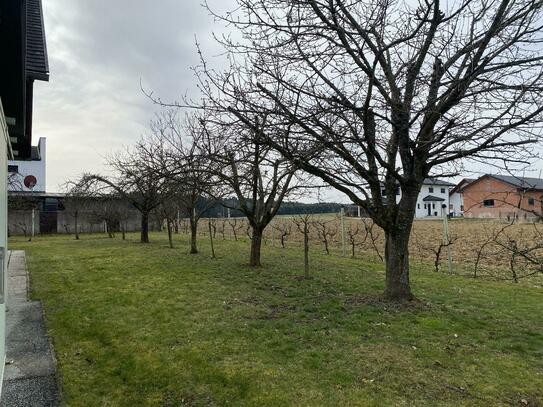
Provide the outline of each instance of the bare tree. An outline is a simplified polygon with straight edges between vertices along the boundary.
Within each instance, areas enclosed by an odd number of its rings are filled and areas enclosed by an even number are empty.
[[[102,222],[105,226],[105,231],[108,235],[109,238],[114,238],[116,233],[120,231],[122,227],[121,224],[122,219],[128,208],[127,202],[118,194],[109,194],[109,195],[98,197],[93,208],[92,213],[96,221]]]
[[[351,257],[354,258],[356,253],[356,248],[359,243],[358,244],[357,236],[359,235],[360,231],[360,227],[358,223],[354,224],[351,221],[347,230],[348,240],[349,238],[349,243],[351,247]]]
[[[25,237],[29,237],[30,242],[32,239],[32,222],[36,220],[32,216],[32,211],[37,211],[39,207],[39,201],[35,196],[19,195],[15,194],[8,197],[8,205],[10,212],[10,218],[16,218],[11,223],[13,226],[21,231]],[[11,211],[15,212],[11,216]]]
[[[238,28],[243,39],[238,41],[229,37],[222,40],[232,62],[232,70],[220,75],[202,63],[201,71],[207,82],[216,85],[233,106],[239,106],[239,98],[243,100],[245,110],[233,109],[238,118],[255,131],[259,128],[252,119],[255,112],[268,114],[267,123],[289,123],[289,134],[264,134],[266,143],[301,168],[344,193],[357,205],[361,205],[385,233],[386,284],[384,296],[398,301],[413,298],[409,281],[409,241],[418,193],[427,176],[452,176],[459,172],[466,158],[490,163],[495,160],[523,163],[529,156],[529,145],[539,139],[543,108],[542,97],[541,2],[537,0],[512,1],[506,0],[475,1],[469,0],[442,4],[439,0],[411,2],[320,0],[297,1],[283,0],[239,0],[235,12],[215,16]],[[398,187],[402,194],[396,198]]]
[[[364,240],[365,241],[369,240],[371,248],[378,258],[382,261],[384,260],[378,243],[382,235],[382,233],[376,225],[371,219],[366,219],[362,218],[362,223],[364,230],[365,235]]]
[[[261,248],[265,229],[277,213],[284,199],[299,187],[299,179],[295,177],[296,167],[288,160],[266,145],[262,144],[262,138],[271,137],[271,132],[288,132],[288,126],[282,126],[276,123],[272,126],[267,125],[267,115],[255,115],[250,117],[251,125],[239,120],[237,116],[230,111],[234,109],[243,110],[245,106],[224,106],[220,98],[214,98],[211,92],[208,92],[208,104],[213,107],[198,118],[204,136],[200,138],[204,143],[208,157],[218,164],[215,175],[235,193],[236,200],[225,200],[223,205],[240,211],[247,218],[250,231],[248,235],[251,241],[249,260],[249,266],[261,266]],[[233,201],[237,206],[229,205]]]
[[[497,247],[502,249],[503,253],[508,256],[509,270],[511,274],[511,280],[517,284],[520,279],[543,273],[543,230],[535,222],[531,226],[531,235],[526,237],[527,230],[522,229],[512,230],[512,226],[516,223],[513,221],[504,226],[494,234],[494,238],[493,242]]]
[[[159,206],[158,210],[160,214],[160,219],[166,221],[167,232],[168,236],[169,247],[172,248],[174,247],[173,242],[173,234],[174,226],[177,220],[177,216],[179,212],[179,204],[176,196],[172,193],[167,199],[163,200]]]
[[[237,233],[243,225],[239,221],[238,223],[238,218],[228,218],[228,223],[232,231],[234,239],[236,242],[238,240],[237,235]]]
[[[274,224],[273,227],[275,229],[279,232],[280,236],[281,247],[284,249],[286,247],[285,244],[286,238],[291,235],[292,230],[291,226],[285,222],[279,222],[281,223]]]
[[[298,215],[293,218],[293,222],[300,233],[302,233],[303,238],[304,258],[304,279],[310,279],[309,270],[309,241],[312,224],[313,219],[312,214],[304,214],[302,215]]]
[[[330,241],[334,239],[338,232],[337,228],[334,228],[333,221],[334,220],[315,219],[313,224],[322,243],[323,243],[325,252],[327,255],[330,254],[329,247]]]
[[[189,220],[191,236],[191,243],[190,254],[198,254],[197,241],[197,233],[198,223],[202,216],[217,203],[223,194],[223,187],[217,180],[215,168],[219,165],[207,155],[201,143],[203,132],[198,120],[193,116],[187,115],[184,120],[180,120],[177,111],[169,109],[157,115],[156,119],[151,123],[153,144],[165,152],[159,172],[167,183],[177,185],[176,199]]]
[[[162,174],[161,170],[166,160],[164,146],[160,144],[146,140],[142,140],[132,149],[128,149],[124,152],[115,154],[108,158],[107,164],[115,175],[109,177],[96,174],[85,174],[78,183],[78,188],[85,190],[93,190],[96,194],[107,195],[116,194],[132,204],[141,213],[141,243],[149,243],[149,221],[151,213],[166,197],[167,191],[164,187],[167,180]]]
[[[90,209],[91,203],[93,201],[93,197],[86,188],[84,188],[77,182],[70,181],[65,184],[66,194],[64,201],[66,212],[70,213],[74,221],[74,233],[76,241],[80,239],[80,225],[79,223],[82,212]]]

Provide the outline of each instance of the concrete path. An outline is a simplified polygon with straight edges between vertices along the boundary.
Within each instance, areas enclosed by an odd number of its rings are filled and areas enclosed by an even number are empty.
[[[60,398],[58,389],[57,370],[56,361],[50,340],[46,333],[41,302],[27,300],[28,281],[24,251],[11,251],[8,272],[8,299],[6,351],[6,363],[0,407],[49,407],[58,406]]]

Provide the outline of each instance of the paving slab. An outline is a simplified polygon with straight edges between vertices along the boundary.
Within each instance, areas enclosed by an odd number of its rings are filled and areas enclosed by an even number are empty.
[[[58,388],[57,365],[51,341],[46,331],[44,322],[42,302],[28,300],[28,278],[25,255],[24,251],[11,251],[8,269],[8,288],[6,330],[6,362],[0,407],[52,407],[60,405],[60,394]]]

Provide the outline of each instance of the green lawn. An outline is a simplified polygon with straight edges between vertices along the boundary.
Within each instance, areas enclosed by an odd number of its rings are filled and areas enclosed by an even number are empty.
[[[176,249],[168,249],[165,234],[151,234],[151,245],[139,245],[136,234],[125,240],[83,235],[79,242],[68,236],[37,238],[30,243],[21,238],[11,239],[11,249],[26,249],[32,284],[32,297],[44,302],[48,327],[58,356],[65,405],[75,406],[449,406],[543,405],[543,289],[450,276],[416,268],[412,271],[413,290],[422,303],[401,309],[379,300],[384,278],[382,265],[363,260],[321,255],[316,248],[311,256],[313,280],[297,279],[302,273],[303,262],[301,249],[264,248],[262,269],[254,270],[244,266],[249,243],[216,240],[217,260],[210,259],[207,239],[201,238],[202,254],[189,256],[186,236],[176,236]]]

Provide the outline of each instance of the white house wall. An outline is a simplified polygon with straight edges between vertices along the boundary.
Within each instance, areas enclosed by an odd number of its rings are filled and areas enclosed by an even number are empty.
[[[417,201],[415,216],[417,218],[430,218],[441,217],[443,213],[442,210],[441,205],[445,204],[446,206],[445,210],[449,213],[448,210],[450,202],[449,196],[450,188],[452,187],[445,185],[434,185],[424,184],[421,188]],[[445,199],[444,201],[424,202],[423,199],[429,195]],[[428,216],[428,207],[424,205],[431,205],[431,217]],[[395,200],[398,202],[401,197],[401,189]],[[433,190],[433,192],[429,191]]]
[[[462,193],[458,192],[454,192],[450,197],[450,203],[452,207],[449,211],[456,217],[463,216],[463,197]]]
[[[14,165],[18,166],[18,174],[15,182],[10,182],[9,189],[11,191],[32,191],[24,185],[23,181],[26,176],[32,175],[36,178],[37,182],[36,186],[32,189],[35,192],[46,192],[46,139],[42,137],[39,140],[40,160],[12,160],[8,161],[8,165]]]

